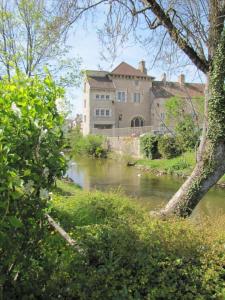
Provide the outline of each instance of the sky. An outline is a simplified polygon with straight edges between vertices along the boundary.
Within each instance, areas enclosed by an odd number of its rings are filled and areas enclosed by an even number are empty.
[[[103,50],[98,38],[97,29],[101,23],[99,21],[97,24],[93,23],[88,24],[87,28],[79,24],[69,34],[68,43],[71,46],[70,57],[80,57],[82,61],[81,66],[81,70],[98,70],[100,65],[102,70],[110,71],[112,70],[123,61],[137,68],[139,61],[143,60],[146,61],[146,66],[148,71],[148,75],[154,76],[156,80],[160,80],[163,74],[167,68],[163,69],[162,64],[159,66],[157,63],[152,67],[152,57],[156,53],[150,53],[138,44],[127,45],[125,49],[119,48],[117,56],[111,67],[112,62],[104,61],[101,57],[100,52]],[[72,112],[69,118],[74,118],[78,113],[82,113],[82,83],[80,87],[67,89],[67,95],[71,105]],[[193,66],[188,66],[181,70],[185,75],[185,80],[189,82],[202,82],[203,79]],[[167,75],[167,79],[173,81],[177,81],[177,77],[182,72],[179,70]]]

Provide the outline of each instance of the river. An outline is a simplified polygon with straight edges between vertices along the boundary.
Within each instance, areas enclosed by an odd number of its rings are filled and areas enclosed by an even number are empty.
[[[122,191],[136,201],[150,210],[154,209],[158,209],[166,204],[182,183],[180,178],[169,176],[156,176],[140,170],[134,167],[127,167],[124,162],[108,159],[96,159],[86,158],[70,162],[69,164],[68,175],[73,181],[81,186],[85,190],[91,190],[95,189],[104,191],[111,190],[118,190]],[[225,214],[225,189],[215,187],[208,192],[193,212],[193,216],[205,215],[214,217],[218,215]]]

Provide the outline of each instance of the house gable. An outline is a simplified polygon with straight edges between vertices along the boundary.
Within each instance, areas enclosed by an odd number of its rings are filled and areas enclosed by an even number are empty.
[[[149,76],[139,70],[124,62],[122,62],[109,74],[114,75],[121,75],[125,76],[140,77],[149,77]]]

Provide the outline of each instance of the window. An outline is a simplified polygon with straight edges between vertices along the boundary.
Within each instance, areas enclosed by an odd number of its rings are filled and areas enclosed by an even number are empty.
[[[101,99],[104,99],[106,97],[103,95],[101,95]]]
[[[126,95],[124,91],[120,91],[118,92],[117,93],[117,101],[120,102],[126,102]]]
[[[140,103],[140,93],[136,93],[138,92],[134,93],[133,98],[133,102],[136,103]]]
[[[94,128],[103,129],[112,129],[113,127],[113,125],[111,124],[94,124]]]
[[[86,82],[84,83],[84,87],[83,91],[86,92]]]
[[[97,95],[96,93],[96,99],[99,99],[100,98],[98,93]]]
[[[86,108],[86,100],[84,100],[84,108]]]
[[[106,100],[109,100],[110,99],[110,95],[106,95]]]
[[[142,117],[136,117],[132,119],[131,123],[131,127],[143,127],[144,125],[144,121]]]
[[[139,85],[139,81],[137,80],[135,80],[135,86],[138,86]]]
[[[110,117],[111,115],[111,109],[98,108],[96,109],[95,110],[95,116],[98,117]]]

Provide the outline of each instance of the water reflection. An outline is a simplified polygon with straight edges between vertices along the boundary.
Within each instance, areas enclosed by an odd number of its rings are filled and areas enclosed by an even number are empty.
[[[167,176],[159,177],[152,175],[133,167],[127,167],[126,164],[113,160],[96,160],[87,158],[85,159],[78,160],[69,163],[68,176],[74,180],[78,184],[82,186],[86,190],[96,189],[103,190],[116,189],[120,188],[128,195],[132,197],[145,206],[150,209],[155,209],[161,207],[166,204],[182,183],[183,181],[176,177]],[[212,216],[225,213],[225,189],[213,188],[200,202],[193,214],[194,216],[203,214],[205,215]]]

